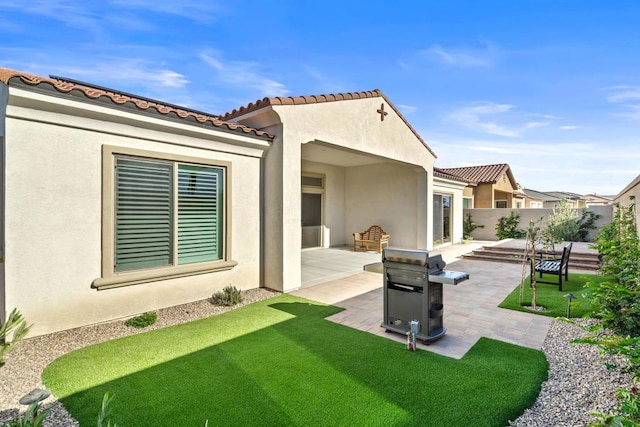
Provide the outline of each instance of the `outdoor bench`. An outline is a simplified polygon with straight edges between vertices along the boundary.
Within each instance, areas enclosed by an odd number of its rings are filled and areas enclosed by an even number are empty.
[[[353,233],[354,241],[354,251],[362,250],[365,251],[375,251],[381,254],[383,247],[388,247],[389,241],[389,235],[385,233],[381,227],[377,225],[373,225],[366,230],[362,232]]]
[[[536,282],[558,285],[560,292],[562,289],[563,275],[566,282],[568,279],[568,268],[569,258],[572,247],[572,243],[568,243],[563,249],[561,258],[547,259],[543,257],[550,254],[543,252],[536,253],[536,260],[531,259],[532,264],[531,277],[533,283],[535,272],[539,272],[539,277],[542,278],[544,273],[558,276],[558,280],[553,282],[536,279]]]

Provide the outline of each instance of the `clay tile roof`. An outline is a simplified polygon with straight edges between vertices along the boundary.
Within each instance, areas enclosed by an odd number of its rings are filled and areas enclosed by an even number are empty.
[[[105,98],[117,105],[131,104],[140,110],[146,111],[151,110],[168,117],[177,117],[183,119],[190,119],[199,124],[207,124],[222,130],[241,133],[266,139],[272,140],[273,136],[266,132],[235,123],[226,122],[218,116],[210,115],[185,108],[163,103],[134,95],[123,93],[119,93],[110,89],[83,83],[67,81],[59,78],[48,78],[0,67],[0,82],[8,86],[16,81],[29,86],[47,85],[61,93],[79,93],[90,99],[94,100]]]
[[[417,138],[429,151],[434,157],[438,157],[435,153],[426,143],[414,128],[410,124],[398,110],[378,88],[371,91],[354,92],[305,96],[287,97],[266,97],[262,99],[226,113],[220,117],[224,120],[232,120],[246,114],[269,106],[280,105],[297,105],[339,101],[380,97],[390,106]]]
[[[459,176],[469,181],[479,183],[488,183],[495,184],[498,180],[505,172],[510,171],[509,164],[495,164],[493,165],[488,165],[454,168],[441,168],[443,172]],[[512,175],[508,178],[512,179]]]
[[[446,179],[453,180],[469,184],[473,184],[474,182],[468,180],[457,175],[452,174],[445,171],[439,168],[434,167],[433,169],[433,173],[435,177],[438,177]]]

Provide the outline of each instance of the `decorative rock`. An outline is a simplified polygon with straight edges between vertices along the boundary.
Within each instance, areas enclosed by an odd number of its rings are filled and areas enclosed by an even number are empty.
[[[52,394],[48,391],[49,390],[36,388],[27,394],[20,398],[19,403],[23,405],[30,405],[33,403],[39,402],[45,399]]]

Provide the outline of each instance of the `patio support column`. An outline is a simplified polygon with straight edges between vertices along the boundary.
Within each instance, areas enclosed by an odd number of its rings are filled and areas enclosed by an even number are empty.
[[[422,168],[417,169],[416,178],[417,197],[416,204],[416,229],[417,227],[416,246],[419,249],[428,249],[429,235],[432,231],[432,227],[429,227],[430,222],[430,218],[428,206],[432,196],[429,196],[429,191],[430,187],[428,183],[429,174]]]

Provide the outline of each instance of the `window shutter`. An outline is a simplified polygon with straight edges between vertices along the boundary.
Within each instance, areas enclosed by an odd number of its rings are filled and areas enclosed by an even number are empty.
[[[172,165],[166,164],[124,159],[116,159],[115,228],[115,271],[123,271],[170,265],[172,261],[172,191],[173,170]]]
[[[218,168],[179,164],[178,169],[178,264],[185,264],[217,260],[222,258],[221,247],[222,236],[221,221],[223,215],[222,208],[222,169]]]

